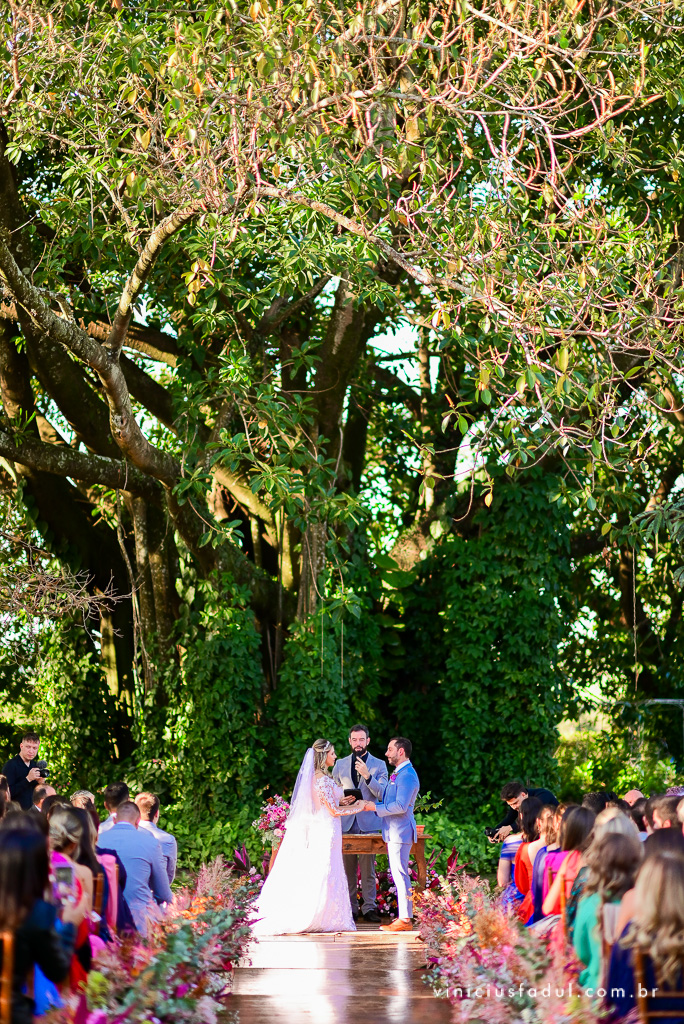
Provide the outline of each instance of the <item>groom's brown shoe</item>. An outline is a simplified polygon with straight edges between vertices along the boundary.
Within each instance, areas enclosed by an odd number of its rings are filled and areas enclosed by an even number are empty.
[[[390,924],[381,926],[379,930],[386,932],[396,932],[413,931],[413,925],[412,921],[398,918]]]

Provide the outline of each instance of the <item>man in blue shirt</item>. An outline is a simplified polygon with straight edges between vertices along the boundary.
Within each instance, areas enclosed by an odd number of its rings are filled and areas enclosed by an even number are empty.
[[[136,928],[141,935],[146,936],[149,920],[159,920],[164,914],[159,904],[171,902],[173,898],[160,845],[150,832],[139,829],[140,813],[135,803],[127,801],[117,806],[116,821],[100,841],[107,850],[117,854],[126,870],[126,883],[124,889],[124,897],[130,909]]]
[[[170,885],[174,880],[176,871],[177,855],[177,843],[175,837],[171,834],[158,827],[160,808],[159,798],[155,794],[148,792],[144,792],[136,795],[135,802],[140,811],[141,818],[139,827],[153,835],[159,842],[164,859]]]
[[[116,782],[107,786],[104,792],[104,801],[105,807],[109,813],[107,819],[99,824],[98,834],[100,836],[111,829],[116,822],[116,813],[119,805],[129,800],[129,789],[125,782]]]

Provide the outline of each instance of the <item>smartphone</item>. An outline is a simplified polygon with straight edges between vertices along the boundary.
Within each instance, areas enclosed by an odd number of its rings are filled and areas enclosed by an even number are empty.
[[[69,865],[59,865],[54,868],[54,876],[53,893],[56,900],[60,903],[75,902],[76,897],[75,874],[73,866]]]

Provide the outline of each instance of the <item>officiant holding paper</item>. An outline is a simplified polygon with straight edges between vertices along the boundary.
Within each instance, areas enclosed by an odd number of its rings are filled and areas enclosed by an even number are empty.
[[[337,761],[333,770],[333,778],[336,784],[347,790],[359,790],[363,800],[372,801],[381,800],[384,787],[388,780],[388,773],[386,763],[369,753],[370,736],[367,727],[357,723],[351,729],[349,735],[351,754]],[[362,914],[364,920],[378,924],[381,919],[377,909],[375,855],[345,854],[343,858],[353,916],[358,918],[357,883],[357,872],[360,864],[363,901]],[[374,812],[364,811],[342,819],[343,834],[381,833],[382,825],[380,819]]]

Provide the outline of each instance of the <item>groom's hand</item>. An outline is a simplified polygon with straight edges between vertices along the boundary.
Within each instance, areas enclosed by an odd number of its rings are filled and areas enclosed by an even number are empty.
[[[352,795],[343,797],[340,801],[340,806],[346,806],[354,803],[356,798]]]
[[[366,781],[370,780],[371,774],[366,765],[364,761],[357,757],[355,764],[356,770],[359,775]]]

